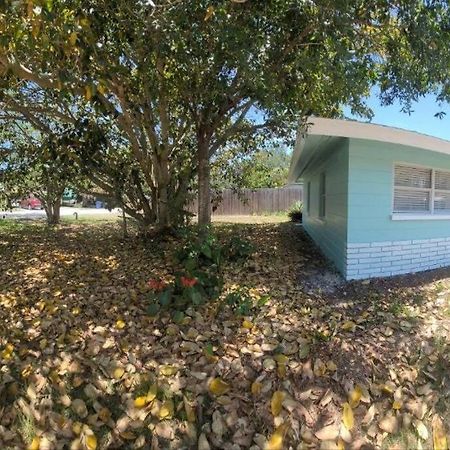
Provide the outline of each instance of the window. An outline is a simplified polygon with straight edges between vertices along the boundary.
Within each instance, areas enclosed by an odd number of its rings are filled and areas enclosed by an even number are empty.
[[[450,214],[450,172],[426,168],[415,167],[404,165],[396,165],[394,177],[394,205],[393,209],[395,213],[405,213]]]
[[[320,175],[319,196],[319,216],[320,218],[324,218],[326,214],[326,178],[325,173],[321,173]]]
[[[311,182],[308,182],[307,184],[307,188],[306,207],[306,211],[309,216],[310,213],[310,207],[311,189]]]

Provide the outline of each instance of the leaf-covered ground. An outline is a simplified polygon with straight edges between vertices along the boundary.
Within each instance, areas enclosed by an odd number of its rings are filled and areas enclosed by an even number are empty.
[[[252,299],[253,308],[242,304],[245,317],[219,301],[190,312],[182,324],[174,324],[167,315],[152,319],[145,314],[149,278],[164,277],[171,272],[175,240],[143,243],[135,239],[124,240],[115,225],[66,225],[50,232],[40,225],[0,227],[0,449],[136,449],[240,449],[325,448],[446,449],[450,418],[450,270],[381,281],[345,283],[335,276],[299,228],[292,224],[218,225],[216,229],[222,238],[234,233],[251,240],[258,250],[245,262],[230,263],[225,267],[226,291],[239,289]]]

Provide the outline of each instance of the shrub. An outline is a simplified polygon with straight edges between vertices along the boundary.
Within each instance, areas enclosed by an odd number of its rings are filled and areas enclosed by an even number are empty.
[[[248,240],[243,238],[238,235],[233,235],[226,243],[224,247],[224,253],[228,260],[233,261],[240,261],[249,257],[254,251],[254,247],[252,243]]]
[[[177,251],[175,256],[180,269],[174,276],[172,281],[165,281],[158,279],[153,279],[148,282],[151,291],[149,295],[150,302],[147,309],[149,315],[154,316],[161,310],[167,310],[172,311],[174,320],[181,321],[184,317],[184,310],[191,306],[198,306],[216,298],[220,295],[223,283],[221,271],[222,255],[222,249],[214,235],[209,234],[202,240],[190,233],[187,237],[187,243]]]
[[[302,202],[296,202],[288,211],[288,215],[291,221],[294,222],[302,222],[303,205]]]

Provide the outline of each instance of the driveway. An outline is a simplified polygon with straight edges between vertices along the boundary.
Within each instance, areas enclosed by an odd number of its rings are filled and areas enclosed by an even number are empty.
[[[78,214],[78,218],[89,217],[114,217],[121,213],[121,209],[113,209],[112,211],[102,208],[89,208],[67,207],[61,207],[61,217],[73,217],[76,212]],[[10,219],[45,219],[46,215],[44,210],[30,210],[19,208],[15,208],[11,211],[0,211],[0,220],[5,218]]]

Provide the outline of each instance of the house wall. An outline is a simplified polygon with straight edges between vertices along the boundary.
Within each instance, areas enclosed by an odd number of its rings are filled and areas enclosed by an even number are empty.
[[[346,250],[347,246],[347,221],[348,149],[348,139],[341,138],[329,140],[326,145],[321,145],[317,150],[318,157],[310,164],[303,174],[302,178],[304,183],[304,199],[310,198],[309,214],[305,203],[303,220],[304,228],[324,253],[335,265],[340,272],[345,273]],[[320,177],[323,172],[326,176],[326,213],[323,219],[319,218],[319,201]],[[308,183],[310,183],[311,190],[308,195]]]
[[[392,220],[394,163],[400,162],[450,170],[450,156],[417,148],[360,139],[349,139],[348,217],[346,259],[346,278],[353,279],[387,276],[437,268],[450,265],[450,219],[427,219],[400,221]]]

